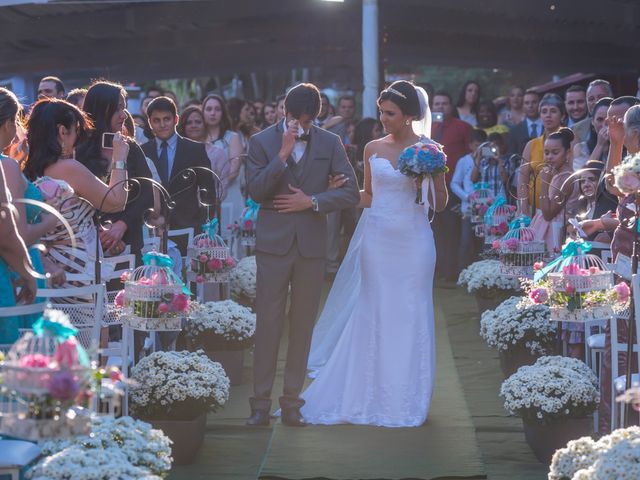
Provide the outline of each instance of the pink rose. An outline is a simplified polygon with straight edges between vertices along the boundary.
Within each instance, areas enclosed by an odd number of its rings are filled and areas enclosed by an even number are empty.
[[[229,267],[233,267],[235,263],[233,258],[231,257],[227,257],[225,261],[225,264]]]
[[[252,230],[253,226],[253,221],[251,220],[245,220],[243,224],[243,229],[246,230]]]
[[[167,313],[169,310],[169,305],[166,303],[163,302],[158,305],[158,312],[161,314]]]
[[[563,274],[566,275],[578,275],[580,271],[580,269],[578,265],[574,263],[563,267]]]
[[[492,243],[492,249],[497,250],[501,249],[500,248],[500,241],[498,240],[494,240]]]
[[[214,259],[216,258],[212,259],[207,263],[207,267],[211,270],[218,270],[222,269],[223,265],[222,261],[219,259]]]
[[[129,271],[124,271],[120,277],[121,282],[123,282],[123,283],[129,280],[130,276],[130,272]]]
[[[208,256],[203,254],[199,256],[199,259],[200,263],[206,263],[208,260]]]
[[[124,290],[120,290],[117,294],[114,300],[114,305],[119,308],[123,307],[125,303],[125,292]]]
[[[548,291],[544,288],[540,287],[535,289],[530,292],[529,296],[532,301],[537,304],[542,304],[547,302],[549,298]]]
[[[47,368],[51,360],[52,359],[48,356],[36,353],[34,354],[29,354],[24,356],[20,359],[19,364],[21,367],[34,368]]]
[[[541,261],[539,262],[535,262],[533,265],[534,271],[538,271],[542,269],[544,265],[545,264]]]
[[[634,193],[640,190],[640,179],[637,174],[631,171],[626,170],[620,175],[615,175],[615,186],[625,193]]]
[[[167,273],[163,270],[160,270],[152,274],[151,280],[151,284],[154,285],[166,285],[170,282],[168,282],[168,277]]]
[[[196,282],[199,283],[204,283],[204,276],[202,275],[197,275],[196,278]]]
[[[174,296],[171,303],[171,310],[174,312],[183,312],[187,310],[189,306],[189,300],[187,295],[181,293]]]
[[[629,299],[630,297],[630,293],[631,293],[628,285],[624,282],[621,282],[614,286],[615,291],[617,295],[618,302],[622,303],[626,303]]]
[[[59,366],[64,366],[70,368],[78,365],[78,356],[77,343],[76,339],[72,337],[68,339],[64,342],[57,345],[54,355],[55,360]]]
[[[574,285],[572,283],[568,282],[567,282],[565,286],[565,292],[570,295],[574,294],[576,290]]]

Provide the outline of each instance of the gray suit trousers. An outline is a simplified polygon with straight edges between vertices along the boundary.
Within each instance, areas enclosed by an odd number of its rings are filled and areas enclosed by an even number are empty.
[[[280,405],[282,409],[301,407],[304,403],[300,396],[306,374],[307,362],[313,329],[318,311],[322,289],[325,265],[325,258],[307,258],[300,255],[296,240],[286,255],[275,255],[256,251],[257,275],[256,310],[257,316],[254,357],[254,396],[250,401],[252,408],[266,410],[271,409],[271,394],[276,372],[280,339],[285,323],[287,299],[291,284],[291,298],[289,312],[289,330],[283,394],[280,398]]]

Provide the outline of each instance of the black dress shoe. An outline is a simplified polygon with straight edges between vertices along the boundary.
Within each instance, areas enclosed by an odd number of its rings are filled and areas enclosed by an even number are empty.
[[[301,414],[299,408],[293,408],[289,409],[282,409],[281,418],[281,423],[288,426],[297,427],[303,427],[308,425]]]
[[[246,426],[270,426],[270,419],[269,412],[266,410],[256,409],[252,409],[251,415],[246,422]]]

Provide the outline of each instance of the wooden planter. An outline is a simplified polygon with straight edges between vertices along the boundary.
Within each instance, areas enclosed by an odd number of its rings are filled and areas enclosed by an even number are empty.
[[[174,465],[187,465],[193,463],[203,443],[206,426],[206,415],[204,413],[192,420],[159,420],[145,419],[156,429],[162,430],[173,442],[171,447],[173,460]]]
[[[547,425],[523,422],[525,438],[537,458],[541,463],[550,464],[552,457],[556,450],[565,447],[570,440],[574,440],[584,436],[590,436],[592,423],[588,417],[582,418],[569,418],[564,421],[560,421]]]

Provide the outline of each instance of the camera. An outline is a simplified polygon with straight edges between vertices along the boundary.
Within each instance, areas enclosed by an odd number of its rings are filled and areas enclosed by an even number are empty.
[[[102,148],[109,149],[113,149],[113,141],[115,134],[116,133],[104,132],[102,136]]]
[[[489,146],[483,146],[480,153],[482,158],[491,158],[495,156],[498,152],[496,147],[495,146],[491,146],[487,145]]]
[[[432,122],[443,122],[444,118],[444,114],[441,112],[432,112]]]

